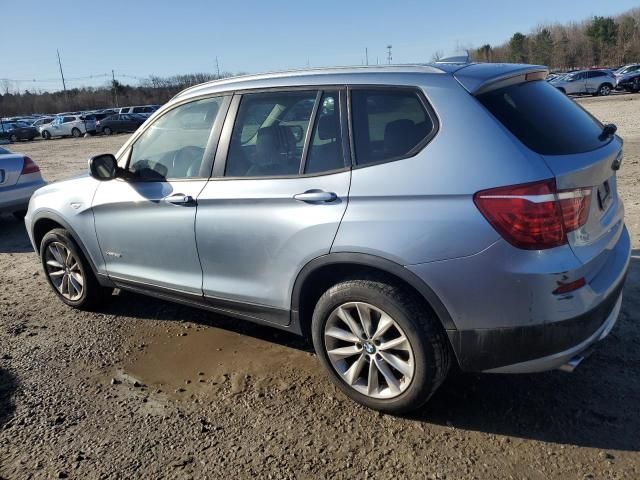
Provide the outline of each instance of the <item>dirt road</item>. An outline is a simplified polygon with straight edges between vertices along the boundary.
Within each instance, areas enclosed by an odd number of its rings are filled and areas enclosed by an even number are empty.
[[[627,208],[627,223],[634,239],[634,257],[626,286],[621,319],[609,338],[574,374],[555,372],[528,376],[460,375],[448,381],[421,413],[401,418],[371,412],[345,399],[325,378],[308,344],[293,336],[220,316],[123,292],[98,313],[82,313],[66,307],[51,294],[21,224],[6,216],[0,221],[0,478],[278,478],[619,479],[640,479],[640,336],[638,325],[640,306],[640,95],[579,100],[596,117],[617,123],[626,147],[625,161],[619,176],[619,188]],[[49,181],[83,172],[89,155],[117,150],[126,136],[32,142],[16,147],[37,161]]]

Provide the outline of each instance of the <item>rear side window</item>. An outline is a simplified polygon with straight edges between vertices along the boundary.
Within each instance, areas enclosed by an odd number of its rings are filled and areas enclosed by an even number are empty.
[[[354,89],[351,93],[351,101],[354,143],[356,163],[360,165],[382,162],[405,157],[414,153],[428,140],[434,131],[434,124],[418,94],[414,91],[395,89]]]
[[[561,155],[581,153],[596,149],[607,143],[609,139],[602,140],[599,138],[604,126],[564,94],[545,81],[533,81],[509,86],[479,95],[478,99],[506,128],[531,150],[544,155]]]

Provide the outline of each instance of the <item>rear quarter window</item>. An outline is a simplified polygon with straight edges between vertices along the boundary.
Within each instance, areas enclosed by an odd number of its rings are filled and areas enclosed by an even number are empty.
[[[435,133],[435,124],[417,92],[413,90],[376,88],[372,89],[352,89],[351,96],[352,126],[356,163],[360,165],[384,162],[408,157],[416,153]]]
[[[610,139],[600,140],[603,125],[567,96],[545,81],[541,80],[513,85],[481,94],[477,98],[509,131],[531,150],[544,155],[564,155],[588,152],[607,144]]]

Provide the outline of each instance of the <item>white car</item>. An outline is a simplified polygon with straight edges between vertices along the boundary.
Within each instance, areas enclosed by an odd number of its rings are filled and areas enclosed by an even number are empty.
[[[131,113],[140,115],[147,118],[160,107],[157,105],[147,105],[145,106],[139,106],[121,107],[119,113],[122,114],[131,114]]]
[[[57,137],[72,136],[77,138],[80,137],[86,133],[87,129],[84,119],[79,115],[66,115],[64,116],[57,116],[50,124],[46,124],[40,127],[39,130],[42,137],[47,140],[53,137]]]

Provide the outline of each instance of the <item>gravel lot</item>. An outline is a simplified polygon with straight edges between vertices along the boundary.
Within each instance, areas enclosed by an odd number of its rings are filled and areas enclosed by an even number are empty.
[[[9,217],[0,218],[0,271],[3,275],[0,292],[0,479],[45,478],[286,478],[621,479],[640,478],[640,380],[640,336],[637,325],[640,308],[640,259],[638,251],[640,208],[640,94],[578,100],[599,119],[616,122],[625,141],[625,160],[619,176],[619,189],[627,208],[627,222],[633,237],[634,253],[619,324],[599,349],[572,374],[557,372],[525,376],[485,375],[458,375],[447,382],[422,412],[402,418],[378,414],[348,401],[325,378],[309,346],[294,336],[220,316],[123,292],[99,313],[82,313],[66,307],[50,292],[22,225]],[[89,155],[116,151],[127,137],[118,136],[31,142],[13,147],[33,157],[49,182],[83,172]]]

